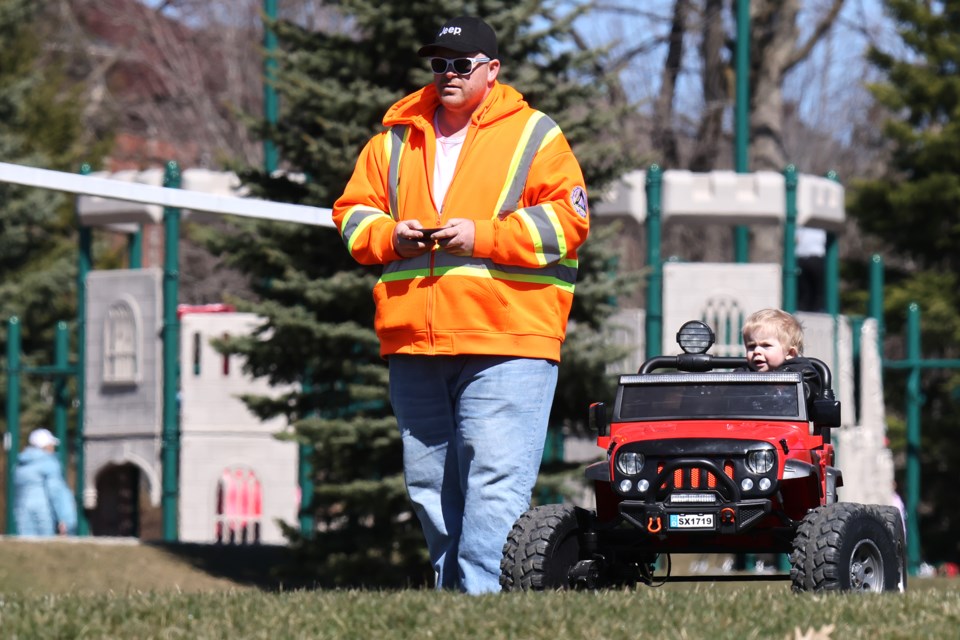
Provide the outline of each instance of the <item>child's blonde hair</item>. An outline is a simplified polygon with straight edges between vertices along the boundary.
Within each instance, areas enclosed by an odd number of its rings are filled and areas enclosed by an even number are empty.
[[[798,355],[803,355],[803,328],[799,321],[792,315],[780,309],[762,309],[751,314],[746,320],[742,328],[742,336],[745,342],[748,336],[753,334],[760,330],[773,331],[786,351],[795,347]]]

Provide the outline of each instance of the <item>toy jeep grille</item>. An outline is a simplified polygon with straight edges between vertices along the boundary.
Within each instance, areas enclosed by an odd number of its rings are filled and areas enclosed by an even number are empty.
[[[660,488],[678,490],[717,489],[719,483],[716,475],[710,470],[698,467],[676,468]],[[724,473],[731,479],[735,480],[734,475],[734,464],[728,460],[723,463]],[[658,474],[662,474],[664,467],[664,462],[660,461],[657,468]]]

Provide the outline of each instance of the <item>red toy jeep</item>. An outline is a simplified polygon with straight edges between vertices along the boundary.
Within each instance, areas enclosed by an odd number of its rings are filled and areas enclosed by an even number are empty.
[[[601,402],[591,406],[590,419],[607,460],[587,466],[586,477],[595,485],[596,511],[556,504],[535,507],[518,518],[504,547],[500,581],[504,590],[586,589],[655,582],[654,570],[659,556],[665,556],[666,575],[656,580],[669,578],[669,553],[790,553],[790,577],[794,591],[892,591],[905,589],[904,532],[900,511],[893,507],[837,502],[842,475],[835,465],[830,430],[840,426],[840,404],[834,399],[829,368],[819,360],[809,359],[820,374],[822,393],[809,398],[801,372],[750,372],[745,358],[711,356],[706,353],[715,341],[713,331],[703,323],[690,320],[676,334],[682,355],[655,357],[645,362],[636,375],[621,375],[611,420]]]

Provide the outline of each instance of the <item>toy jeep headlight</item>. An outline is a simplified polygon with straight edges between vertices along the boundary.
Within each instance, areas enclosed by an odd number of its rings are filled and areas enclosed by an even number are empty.
[[[622,451],[616,455],[616,467],[619,472],[625,475],[632,476],[639,474],[643,467],[644,461],[644,457],[642,453],[629,451]]]
[[[679,330],[676,337],[679,345],[685,354],[701,354],[706,353],[715,342],[715,337],[713,332],[708,325],[699,321],[687,321]]]
[[[771,471],[776,463],[776,455],[773,449],[760,449],[748,451],[746,460],[748,469],[753,473],[758,475],[762,475]]]

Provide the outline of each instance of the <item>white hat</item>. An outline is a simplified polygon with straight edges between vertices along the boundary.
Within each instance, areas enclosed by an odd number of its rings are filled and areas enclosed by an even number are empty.
[[[43,448],[52,445],[58,445],[60,441],[48,429],[40,428],[33,431],[30,435],[28,441],[29,445],[39,448]]]

